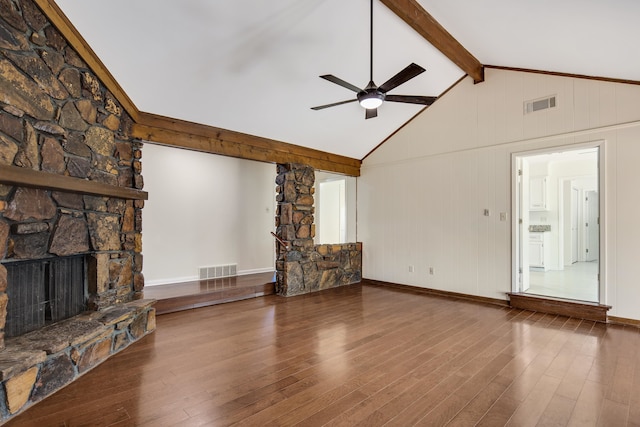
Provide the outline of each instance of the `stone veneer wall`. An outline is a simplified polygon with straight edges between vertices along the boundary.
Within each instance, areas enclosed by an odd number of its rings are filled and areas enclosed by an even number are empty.
[[[277,189],[276,235],[287,243],[286,247],[278,243],[278,257],[276,263],[276,292],[283,296],[292,296],[360,282],[362,266],[362,247],[361,243],[315,245],[313,240],[315,236],[314,213],[314,191],[315,173],[312,167],[299,164],[279,164],[276,179]]]
[[[81,254],[89,256],[89,312],[19,337],[4,339],[7,298],[7,271],[0,262],[0,347],[0,354],[0,422],[47,396],[155,328],[155,312],[150,301],[141,300],[143,287],[141,243],[143,201],[2,185],[0,175],[0,261],[34,259]],[[0,165],[24,168],[127,188],[142,189],[141,160],[141,143],[128,135],[132,120],[79,56],[31,0],[0,0]]]

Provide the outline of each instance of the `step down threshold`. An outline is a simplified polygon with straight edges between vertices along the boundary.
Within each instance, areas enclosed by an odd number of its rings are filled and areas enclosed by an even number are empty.
[[[607,313],[611,306],[591,302],[571,300],[558,298],[521,293],[508,293],[511,307],[526,310],[552,314],[556,314],[576,318],[607,323]]]

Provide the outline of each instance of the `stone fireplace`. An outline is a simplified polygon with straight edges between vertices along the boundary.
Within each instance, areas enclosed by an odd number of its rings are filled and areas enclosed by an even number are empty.
[[[142,189],[141,143],[129,135],[132,120],[115,98],[31,0],[5,0],[0,9],[0,424],[72,381],[109,357],[155,329],[155,313],[152,301],[141,299],[144,280],[142,273],[142,211],[147,195]]]

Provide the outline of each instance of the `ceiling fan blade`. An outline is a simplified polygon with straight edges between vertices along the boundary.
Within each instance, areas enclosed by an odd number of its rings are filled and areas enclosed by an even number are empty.
[[[319,110],[327,108],[344,104],[354,102],[358,99],[352,99],[350,100],[342,101],[330,104],[323,105],[310,108],[313,110]]]
[[[385,101],[416,104],[427,105],[431,105],[436,101],[437,97],[427,96],[421,96],[399,95],[385,95]]]
[[[365,112],[365,119],[368,119],[377,117],[377,109],[375,108],[373,109],[366,109]]]
[[[381,92],[385,93],[413,78],[425,71],[425,69],[418,65],[413,63],[398,73],[378,88]]]
[[[362,91],[363,90],[339,78],[329,74],[330,75],[321,75],[320,78],[322,78],[336,84],[351,90],[357,93]]]

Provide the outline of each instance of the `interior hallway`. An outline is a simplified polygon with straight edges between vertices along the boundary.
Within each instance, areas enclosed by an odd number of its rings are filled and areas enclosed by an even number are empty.
[[[640,425],[640,329],[604,324],[374,286],[364,283],[291,298],[271,296],[158,316],[156,332],[106,361],[83,377],[9,422],[6,426],[154,426],[291,425],[316,426],[503,425],[613,426]]]

